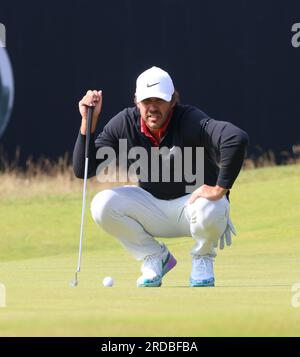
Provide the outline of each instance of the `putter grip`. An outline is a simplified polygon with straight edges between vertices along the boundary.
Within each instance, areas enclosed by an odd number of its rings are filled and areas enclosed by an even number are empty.
[[[88,158],[89,150],[90,137],[91,131],[92,117],[93,111],[93,107],[88,107],[87,120],[86,135],[85,152],[85,158]]]

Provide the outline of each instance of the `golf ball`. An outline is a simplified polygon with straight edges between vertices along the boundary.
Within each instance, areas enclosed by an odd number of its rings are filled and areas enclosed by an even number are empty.
[[[105,277],[103,280],[103,286],[108,287],[109,287],[113,286],[114,282],[112,278],[110,277]]]

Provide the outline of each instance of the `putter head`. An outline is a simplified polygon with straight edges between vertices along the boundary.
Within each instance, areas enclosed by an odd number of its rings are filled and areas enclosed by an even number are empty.
[[[76,280],[72,280],[70,283],[70,287],[74,288],[75,287],[78,285],[78,281]]]
[[[74,288],[75,287],[78,285],[77,272],[75,275],[75,279],[73,279],[70,283],[70,287]]]

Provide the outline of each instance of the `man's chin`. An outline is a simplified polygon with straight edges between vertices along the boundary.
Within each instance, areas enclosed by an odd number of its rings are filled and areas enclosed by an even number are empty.
[[[151,128],[154,129],[158,129],[162,127],[163,123],[161,119],[159,118],[149,118],[149,119],[148,123]]]
[[[155,124],[150,124],[148,127],[153,130],[159,130],[162,126],[163,125]]]

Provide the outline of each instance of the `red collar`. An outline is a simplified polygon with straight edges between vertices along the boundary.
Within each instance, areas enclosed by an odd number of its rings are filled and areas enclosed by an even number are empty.
[[[156,129],[156,133],[159,139],[158,139],[154,136],[153,135],[147,126],[144,120],[140,116],[141,132],[150,139],[154,147],[155,146],[159,146],[160,143],[162,139],[165,135],[167,131],[167,129],[173,113],[173,111],[172,110],[162,128]]]

